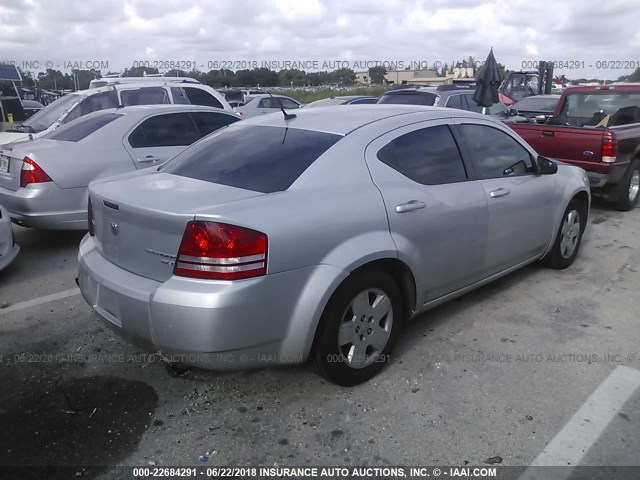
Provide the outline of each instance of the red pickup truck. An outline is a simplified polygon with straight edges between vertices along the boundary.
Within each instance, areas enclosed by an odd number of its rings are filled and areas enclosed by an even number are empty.
[[[640,84],[612,84],[600,86],[580,86],[567,88],[560,98],[553,116],[544,124],[514,123],[508,125],[528,142],[540,155],[582,167],[587,171],[593,193],[613,202],[618,210],[628,211],[636,205],[640,196]]]

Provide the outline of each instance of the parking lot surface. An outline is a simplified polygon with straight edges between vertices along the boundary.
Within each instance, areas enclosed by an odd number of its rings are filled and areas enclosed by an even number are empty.
[[[309,365],[220,373],[201,370],[171,370],[158,357],[141,351],[119,339],[95,317],[76,289],[77,247],[83,233],[37,231],[14,227],[21,254],[0,276],[0,411],[0,465],[78,465],[83,478],[110,478],[108,465],[486,465],[527,465],[560,460],[579,465],[640,465],[640,331],[638,324],[640,273],[640,208],[624,214],[597,203],[592,209],[581,251],[573,267],[558,272],[535,264],[422,315],[405,325],[389,366],[368,383],[352,388],[337,387],[322,380]],[[581,439],[576,449],[567,444],[567,438]]]

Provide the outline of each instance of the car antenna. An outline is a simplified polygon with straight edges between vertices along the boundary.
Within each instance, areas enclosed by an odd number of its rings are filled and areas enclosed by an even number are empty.
[[[285,121],[293,119],[297,117],[297,115],[295,114],[290,114],[286,112],[284,108],[280,99],[281,98],[276,98],[272,95],[270,91],[267,90],[267,92],[272,99],[277,100],[277,101],[284,116]]]

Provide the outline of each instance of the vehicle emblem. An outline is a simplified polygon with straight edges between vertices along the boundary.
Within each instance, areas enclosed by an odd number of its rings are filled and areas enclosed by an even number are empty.
[[[116,222],[112,222],[110,223],[111,227],[111,230],[114,235],[117,235],[118,233],[119,226],[118,225]]]

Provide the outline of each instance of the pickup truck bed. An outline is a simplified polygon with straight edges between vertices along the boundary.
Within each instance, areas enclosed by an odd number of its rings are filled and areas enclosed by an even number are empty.
[[[527,141],[540,155],[581,167],[587,171],[593,193],[615,202],[617,208],[626,212],[637,204],[640,191],[640,85],[626,84],[592,87],[571,87],[566,89],[559,101],[553,116],[546,124],[515,123],[508,125]]]

